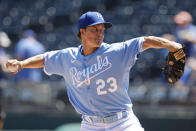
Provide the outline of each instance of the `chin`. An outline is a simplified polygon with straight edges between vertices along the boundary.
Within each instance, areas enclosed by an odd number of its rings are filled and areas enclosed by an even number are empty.
[[[100,40],[96,41],[97,46],[98,45],[102,45],[100,44],[104,41],[103,40]]]
[[[102,42],[96,42],[96,46],[99,47],[100,47]]]

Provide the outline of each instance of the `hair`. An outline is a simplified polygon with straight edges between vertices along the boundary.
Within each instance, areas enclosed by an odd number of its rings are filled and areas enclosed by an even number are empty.
[[[77,35],[77,37],[80,41],[81,39],[81,34],[80,29]],[[82,29],[86,29],[86,27],[82,27],[84,28],[79,28]]]
[[[78,34],[77,33],[77,37],[80,41],[81,39],[81,35],[80,30]]]

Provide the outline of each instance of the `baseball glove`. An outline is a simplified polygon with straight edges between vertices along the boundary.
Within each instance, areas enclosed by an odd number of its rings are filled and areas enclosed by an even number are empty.
[[[164,73],[167,81],[171,84],[174,84],[175,83],[180,79],[184,72],[185,60],[185,55],[186,57],[185,51],[185,47],[184,47],[180,49],[175,52],[169,52],[167,57],[166,58],[166,64],[164,69]]]

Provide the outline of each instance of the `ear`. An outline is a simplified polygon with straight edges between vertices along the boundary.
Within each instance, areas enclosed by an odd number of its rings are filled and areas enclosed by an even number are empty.
[[[80,31],[81,34],[84,34],[85,30],[86,29],[81,28]]]

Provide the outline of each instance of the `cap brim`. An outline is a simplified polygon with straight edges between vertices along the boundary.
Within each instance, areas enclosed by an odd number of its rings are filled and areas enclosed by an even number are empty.
[[[112,27],[112,23],[110,22],[98,22],[94,23],[90,25],[87,26],[93,26],[99,24],[104,24],[105,28],[109,28]]]
[[[105,28],[109,28],[112,27],[112,23],[110,22],[106,22],[104,23],[105,27]]]

